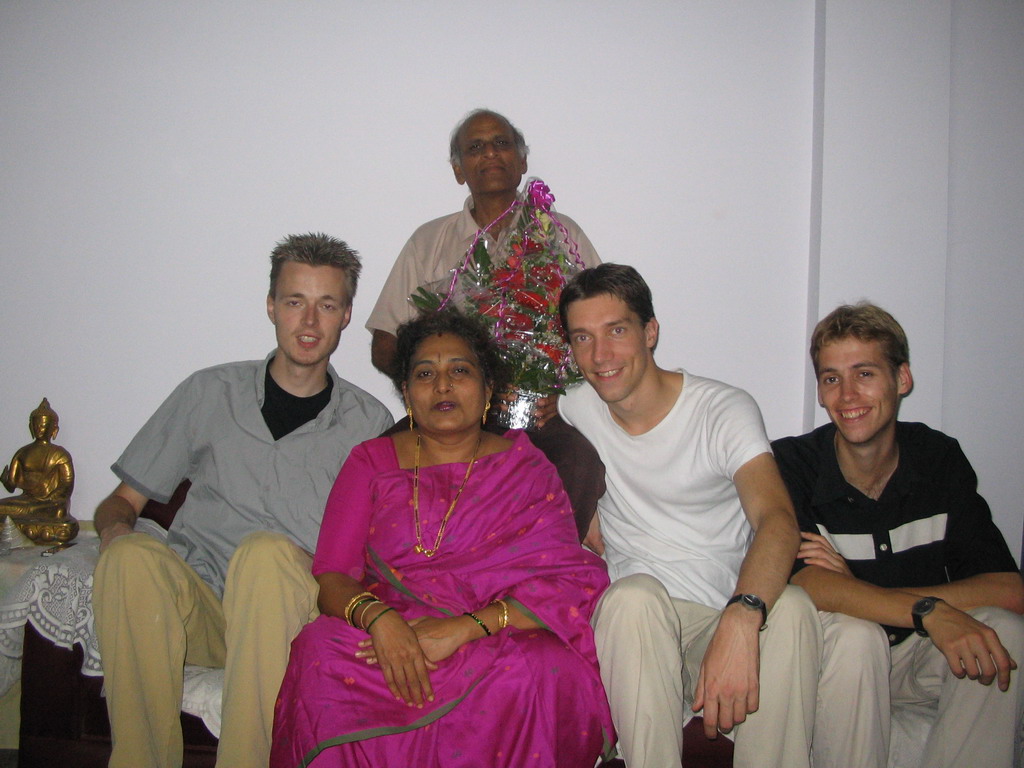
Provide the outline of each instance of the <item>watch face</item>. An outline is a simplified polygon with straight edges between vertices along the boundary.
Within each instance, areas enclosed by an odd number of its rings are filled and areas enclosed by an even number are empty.
[[[915,603],[912,609],[912,613],[922,616],[927,614],[934,610],[935,604],[936,602],[934,598],[925,597],[927,598],[922,598]]]
[[[741,600],[744,605],[752,609],[760,610],[764,604],[763,600],[756,595],[748,594],[741,595]]]
[[[915,602],[912,608],[912,619],[915,631],[919,635],[927,638],[928,634],[923,625],[923,618],[932,612],[940,598],[932,597],[924,597]]]

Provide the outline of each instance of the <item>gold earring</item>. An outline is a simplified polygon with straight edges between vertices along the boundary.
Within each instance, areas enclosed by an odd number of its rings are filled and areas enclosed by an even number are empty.
[[[489,410],[491,406],[490,402],[487,402],[484,409],[482,417],[482,425],[486,425]]]
[[[407,403],[407,408],[406,408],[409,421],[409,427],[410,431],[414,431],[414,427],[413,412],[410,404]]]

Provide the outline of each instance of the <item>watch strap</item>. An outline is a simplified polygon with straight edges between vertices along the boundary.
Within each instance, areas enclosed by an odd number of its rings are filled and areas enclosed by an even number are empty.
[[[765,602],[758,595],[740,593],[732,596],[726,603],[725,608],[727,608],[734,603],[741,602],[743,606],[751,610],[759,608],[761,613],[762,619],[761,625],[758,631],[763,631],[767,625],[767,608]],[[745,601],[744,598],[751,598],[750,603],[756,603],[756,606]]]
[[[923,637],[929,637],[928,633],[923,624],[923,618],[931,613],[938,602],[942,602],[941,598],[932,596],[922,598],[916,602],[912,608],[912,621],[916,633]]]

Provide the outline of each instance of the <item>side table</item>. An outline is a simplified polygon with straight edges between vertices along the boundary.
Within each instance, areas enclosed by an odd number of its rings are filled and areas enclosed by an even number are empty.
[[[27,572],[35,566],[49,562],[57,562],[83,545],[95,546],[95,535],[91,521],[83,521],[81,531],[76,540],[76,546],[48,558],[41,558],[41,553],[51,545],[40,545],[13,550],[8,555],[0,557],[0,693],[0,749],[17,749],[20,723],[20,665],[21,649],[19,637],[25,618],[17,619],[12,611],[5,611],[10,605],[16,589]]]

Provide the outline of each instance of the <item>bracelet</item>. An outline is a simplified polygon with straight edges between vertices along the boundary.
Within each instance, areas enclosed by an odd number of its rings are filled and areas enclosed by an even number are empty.
[[[487,636],[492,636],[492,633],[485,623],[472,612],[465,612],[463,615],[467,616],[474,620],[483,630]]]
[[[499,604],[501,611],[498,627],[500,631],[508,626],[508,607],[506,602],[501,599],[497,599],[491,604]]]
[[[392,607],[388,606],[379,613],[370,622],[365,628],[365,632],[369,633],[370,629],[382,616],[390,611],[396,610]]]
[[[351,626],[356,627],[358,626],[356,619],[356,613],[360,607],[367,606],[377,601],[377,598],[373,596],[367,596],[359,599],[351,609],[349,613],[348,619]]]
[[[352,612],[358,603],[367,599],[376,599],[374,595],[367,591],[365,591],[354,596],[347,605],[344,611],[344,618],[347,623],[352,624],[351,617]]]
[[[352,626],[357,627],[361,627],[365,621],[365,615],[367,610],[375,604],[384,604],[381,600],[374,598],[375,599],[362,601],[356,605],[352,612]],[[362,609],[357,618],[356,614],[360,609],[361,607]]]
[[[371,594],[367,592],[363,592],[357,594],[352,597],[344,609],[343,616],[346,622],[350,624],[350,614],[357,601]]]

